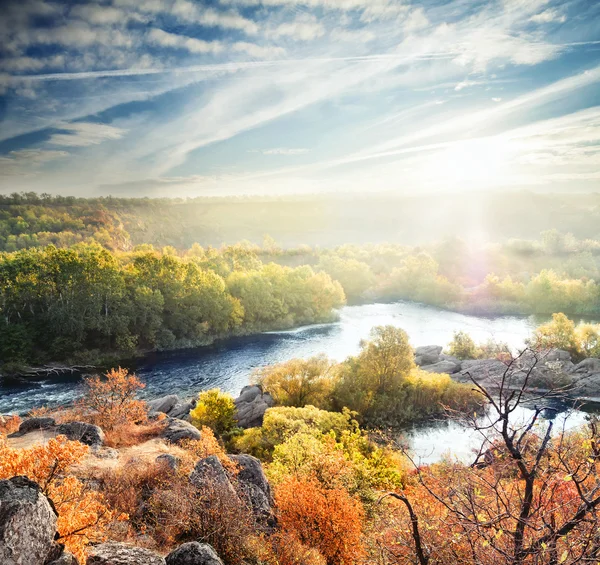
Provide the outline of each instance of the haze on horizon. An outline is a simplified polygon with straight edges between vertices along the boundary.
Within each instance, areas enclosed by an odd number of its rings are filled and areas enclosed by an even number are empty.
[[[546,191],[591,191],[600,189],[600,3],[590,0],[397,1],[393,0],[112,0],[92,2],[11,1],[3,3],[0,52],[0,193],[31,191],[87,196],[181,196],[342,192],[418,194],[423,192],[525,188]]]

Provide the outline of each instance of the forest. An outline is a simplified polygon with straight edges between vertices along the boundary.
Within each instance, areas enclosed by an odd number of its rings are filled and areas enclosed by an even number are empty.
[[[186,348],[212,343],[215,339],[335,320],[336,310],[345,303],[354,304],[408,300],[471,314],[536,314],[548,316],[558,311],[576,317],[597,317],[600,312],[600,240],[549,229],[530,239],[502,239],[495,242],[470,241],[456,236],[418,245],[387,243],[346,244],[332,247],[300,245],[286,247],[265,232],[259,244],[247,240],[224,242],[217,247],[196,242],[185,248],[151,243],[174,239],[168,212],[160,233],[147,233],[147,218],[139,210],[152,209],[155,217],[161,204],[176,210],[179,201],[99,199],[93,200],[26,194],[0,198],[0,284],[0,357],[4,373],[26,366],[56,362],[87,365],[122,359],[150,351]],[[218,200],[225,212],[238,201]],[[189,207],[200,206],[195,200]]]

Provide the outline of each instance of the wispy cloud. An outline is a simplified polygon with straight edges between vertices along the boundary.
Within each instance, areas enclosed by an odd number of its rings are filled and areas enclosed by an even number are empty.
[[[254,153],[261,153],[264,155],[276,155],[289,156],[302,155],[308,153],[310,150],[306,148],[283,148],[275,148],[260,150],[249,150],[249,152]]]
[[[52,135],[48,141],[49,145],[54,145],[74,147],[85,147],[98,144],[110,140],[119,140],[126,132],[126,130],[105,124],[93,123],[83,123],[81,122],[62,125],[58,128],[68,133],[57,133]]]

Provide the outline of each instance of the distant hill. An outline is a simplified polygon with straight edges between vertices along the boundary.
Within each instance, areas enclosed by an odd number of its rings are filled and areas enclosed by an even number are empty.
[[[482,193],[412,196],[377,195],[373,196],[340,195],[330,196],[221,198],[167,199],[81,198],[40,195],[32,193],[0,196],[0,250],[10,250],[53,243],[59,246],[67,246],[80,241],[96,240],[109,249],[127,249],[134,245],[148,243],[158,246],[171,245],[185,249],[195,243],[217,246],[246,239],[259,244],[267,233],[285,248],[305,244],[326,247],[352,243],[357,244],[387,242],[419,245],[453,236],[474,239],[501,241],[513,238],[534,238],[544,230],[556,228],[563,232],[571,232],[579,239],[600,238],[600,194],[541,194],[522,191],[514,193]]]

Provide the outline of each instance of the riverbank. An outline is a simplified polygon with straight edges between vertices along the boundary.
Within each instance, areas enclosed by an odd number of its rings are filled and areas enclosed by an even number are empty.
[[[200,390],[216,387],[235,395],[247,384],[253,371],[259,367],[276,364],[293,358],[305,358],[324,353],[332,359],[339,361],[357,353],[360,341],[367,338],[372,328],[379,325],[393,325],[403,329],[409,334],[412,346],[436,344],[445,345],[451,340],[455,331],[466,331],[478,342],[485,342],[489,339],[505,343],[518,350],[536,326],[534,319],[518,317],[504,317],[488,318],[469,316],[410,302],[398,302],[391,304],[372,304],[361,306],[346,306],[339,310],[339,319],[335,323],[224,339],[204,347],[167,352],[154,352],[140,358],[121,359],[116,363],[134,369],[146,385],[144,393],[148,397],[158,397],[174,393],[184,397],[196,395]],[[36,407],[69,403],[78,393],[79,377],[66,374],[52,379],[39,378],[19,381],[0,379],[0,413],[12,411],[22,413]]]

